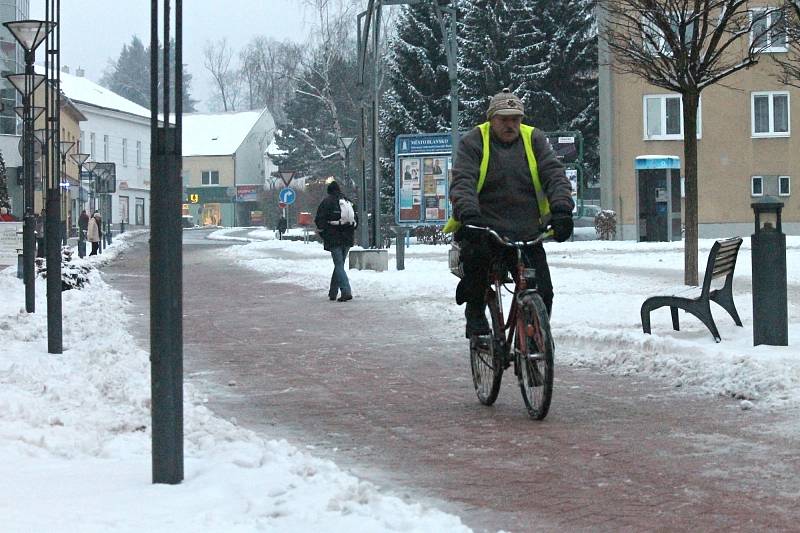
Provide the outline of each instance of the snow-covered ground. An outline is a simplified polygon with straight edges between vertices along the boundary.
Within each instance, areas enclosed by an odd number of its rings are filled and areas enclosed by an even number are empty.
[[[389,495],[339,469],[334,463],[316,458],[282,441],[266,440],[210,413],[196,389],[185,386],[185,482],[176,486],[152,485],[150,451],[150,385],[148,353],[136,344],[128,329],[125,300],[105,283],[97,269],[90,272],[90,284],[83,289],[63,292],[64,354],[47,354],[46,281],[37,279],[36,314],[24,313],[24,287],[15,275],[15,267],[0,271],[0,339],[3,343],[0,364],[0,532],[179,532],[420,531],[468,531],[458,518],[420,504]],[[75,262],[99,267],[126,248],[130,233],[117,239],[102,255]]]
[[[649,296],[663,293],[683,283],[683,244],[597,241],[546,244],[556,295],[553,326],[557,349],[557,364],[589,366],[615,374],[642,374],[690,391],[727,396],[741,400],[743,408],[779,407],[800,402],[800,267],[800,238],[789,236],[787,256],[789,291],[789,347],[753,346],[750,243],[747,237],[740,251],[735,274],[734,297],[744,328],[736,327],[726,312],[712,303],[712,310],[723,341],[717,345],[708,330],[694,316],[680,312],[681,332],[672,331],[669,309],[662,308],[651,313],[653,335],[643,335],[639,313],[642,302]],[[447,269],[447,246],[414,245],[406,250],[405,271],[395,270],[394,249],[390,250],[390,271],[381,272],[349,270],[355,297],[391,300],[397,306],[412,308],[429,322],[433,329],[458,340],[463,332],[463,307],[456,307],[453,296],[457,280]],[[325,293],[332,268],[331,258],[320,244],[272,240],[271,232],[256,229],[248,234],[251,239],[271,239],[226,250],[244,266],[269,274],[271,280],[298,284]],[[701,277],[713,240],[700,241]],[[217,237],[224,238],[225,229]]]

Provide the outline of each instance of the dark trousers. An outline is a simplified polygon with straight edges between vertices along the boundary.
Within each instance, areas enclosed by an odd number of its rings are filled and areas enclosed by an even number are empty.
[[[504,260],[508,265],[509,270],[514,267],[516,260],[515,251],[486,244],[474,245],[467,241],[461,241],[461,253],[464,269],[464,276],[457,286],[456,299],[459,305],[464,302],[483,306],[488,285],[488,273],[492,259],[499,254],[505,254]],[[552,310],[553,290],[545,249],[540,243],[536,246],[523,248],[523,261],[526,267],[536,269],[536,286],[550,314]]]
[[[353,296],[345,268],[345,261],[349,250],[349,246],[332,246],[330,251],[334,265],[334,270],[331,278],[329,290],[329,298],[334,299],[341,290],[341,296]]]
[[[97,242],[91,242],[92,248],[91,253],[88,255],[97,255],[100,249],[100,243],[99,241]]]
[[[37,237],[36,241],[37,243],[37,248],[36,257],[45,257],[45,241],[44,237]]]

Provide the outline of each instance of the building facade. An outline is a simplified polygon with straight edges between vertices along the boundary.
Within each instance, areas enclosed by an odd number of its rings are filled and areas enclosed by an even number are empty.
[[[261,207],[265,182],[265,155],[274,135],[275,125],[271,114],[265,109],[261,111],[251,111],[235,113],[187,114],[183,116],[183,182],[185,193],[183,215],[190,216],[197,225],[241,226],[264,223]]]
[[[700,238],[714,238],[752,234],[754,218],[751,203],[766,195],[779,197],[783,204],[783,229],[786,234],[800,234],[800,173],[800,113],[792,112],[800,103],[798,90],[780,82],[774,56],[791,54],[785,35],[770,35],[771,43],[756,66],[739,72],[702,91],[698,116],[698,217]],[[600,123],[601,205],[617,212],[617,239],[655,241],[680,239],[683,217],[683,131],[682,102],[680,96],[648,84],[639,77],[616,73],[611,66],[614,59],[603,42],[601,32],[600,55]]]

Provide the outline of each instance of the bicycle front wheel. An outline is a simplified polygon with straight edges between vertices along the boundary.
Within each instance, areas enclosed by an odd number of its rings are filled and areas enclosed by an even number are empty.
[[[502,341],[503,329],[502,322],[499,318],[499,310],[496,298],[491,298],[488,305],[492,321],[493,334],[489,336],[475,336],[470,339],[470,351],[471,367],[474,387],[479,400],[483,405],[492,405],[496,400],[500,389],[504,367],[500,347],[497,335]]]
[[[535,293],[523,295],[520,302],[520,313],[517,329],[517,347],[515,361],[515,368],[524,402],[531,418],[541,420],[546,417],[551,402],[554,370],[554,348],[547,310],[540,296]]]

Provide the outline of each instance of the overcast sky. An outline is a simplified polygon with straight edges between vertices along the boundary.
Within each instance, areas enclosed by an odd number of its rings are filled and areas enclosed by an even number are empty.
[[[205,102],[211,93],[209,76],[203,65],[202,52],[205,42],[225,37],[237,52],[255,35],[265,35],[279,40],[288,39],[300,42],[305,41],[309,26],[306,22],[309,18],[299,6],[299,0],[190,0],[184,2],[184,61],[193,77],[191,89],[193,97],[202,100],[198,108],[205,111]],[[98,81],[107,67],[109,58],[117,58],[123,45],[135,34],[147,45],[150,37],[150,0],[124,0],[113,2],[106,0],[70,0],[61,4],[61,64],[69,66],[73,74],[76,67],[83,67],[89,80]],[[44,19],[44,1],[31,1],[30,16],[34,19]],[[36,59],[44,61],[39,53]]]

